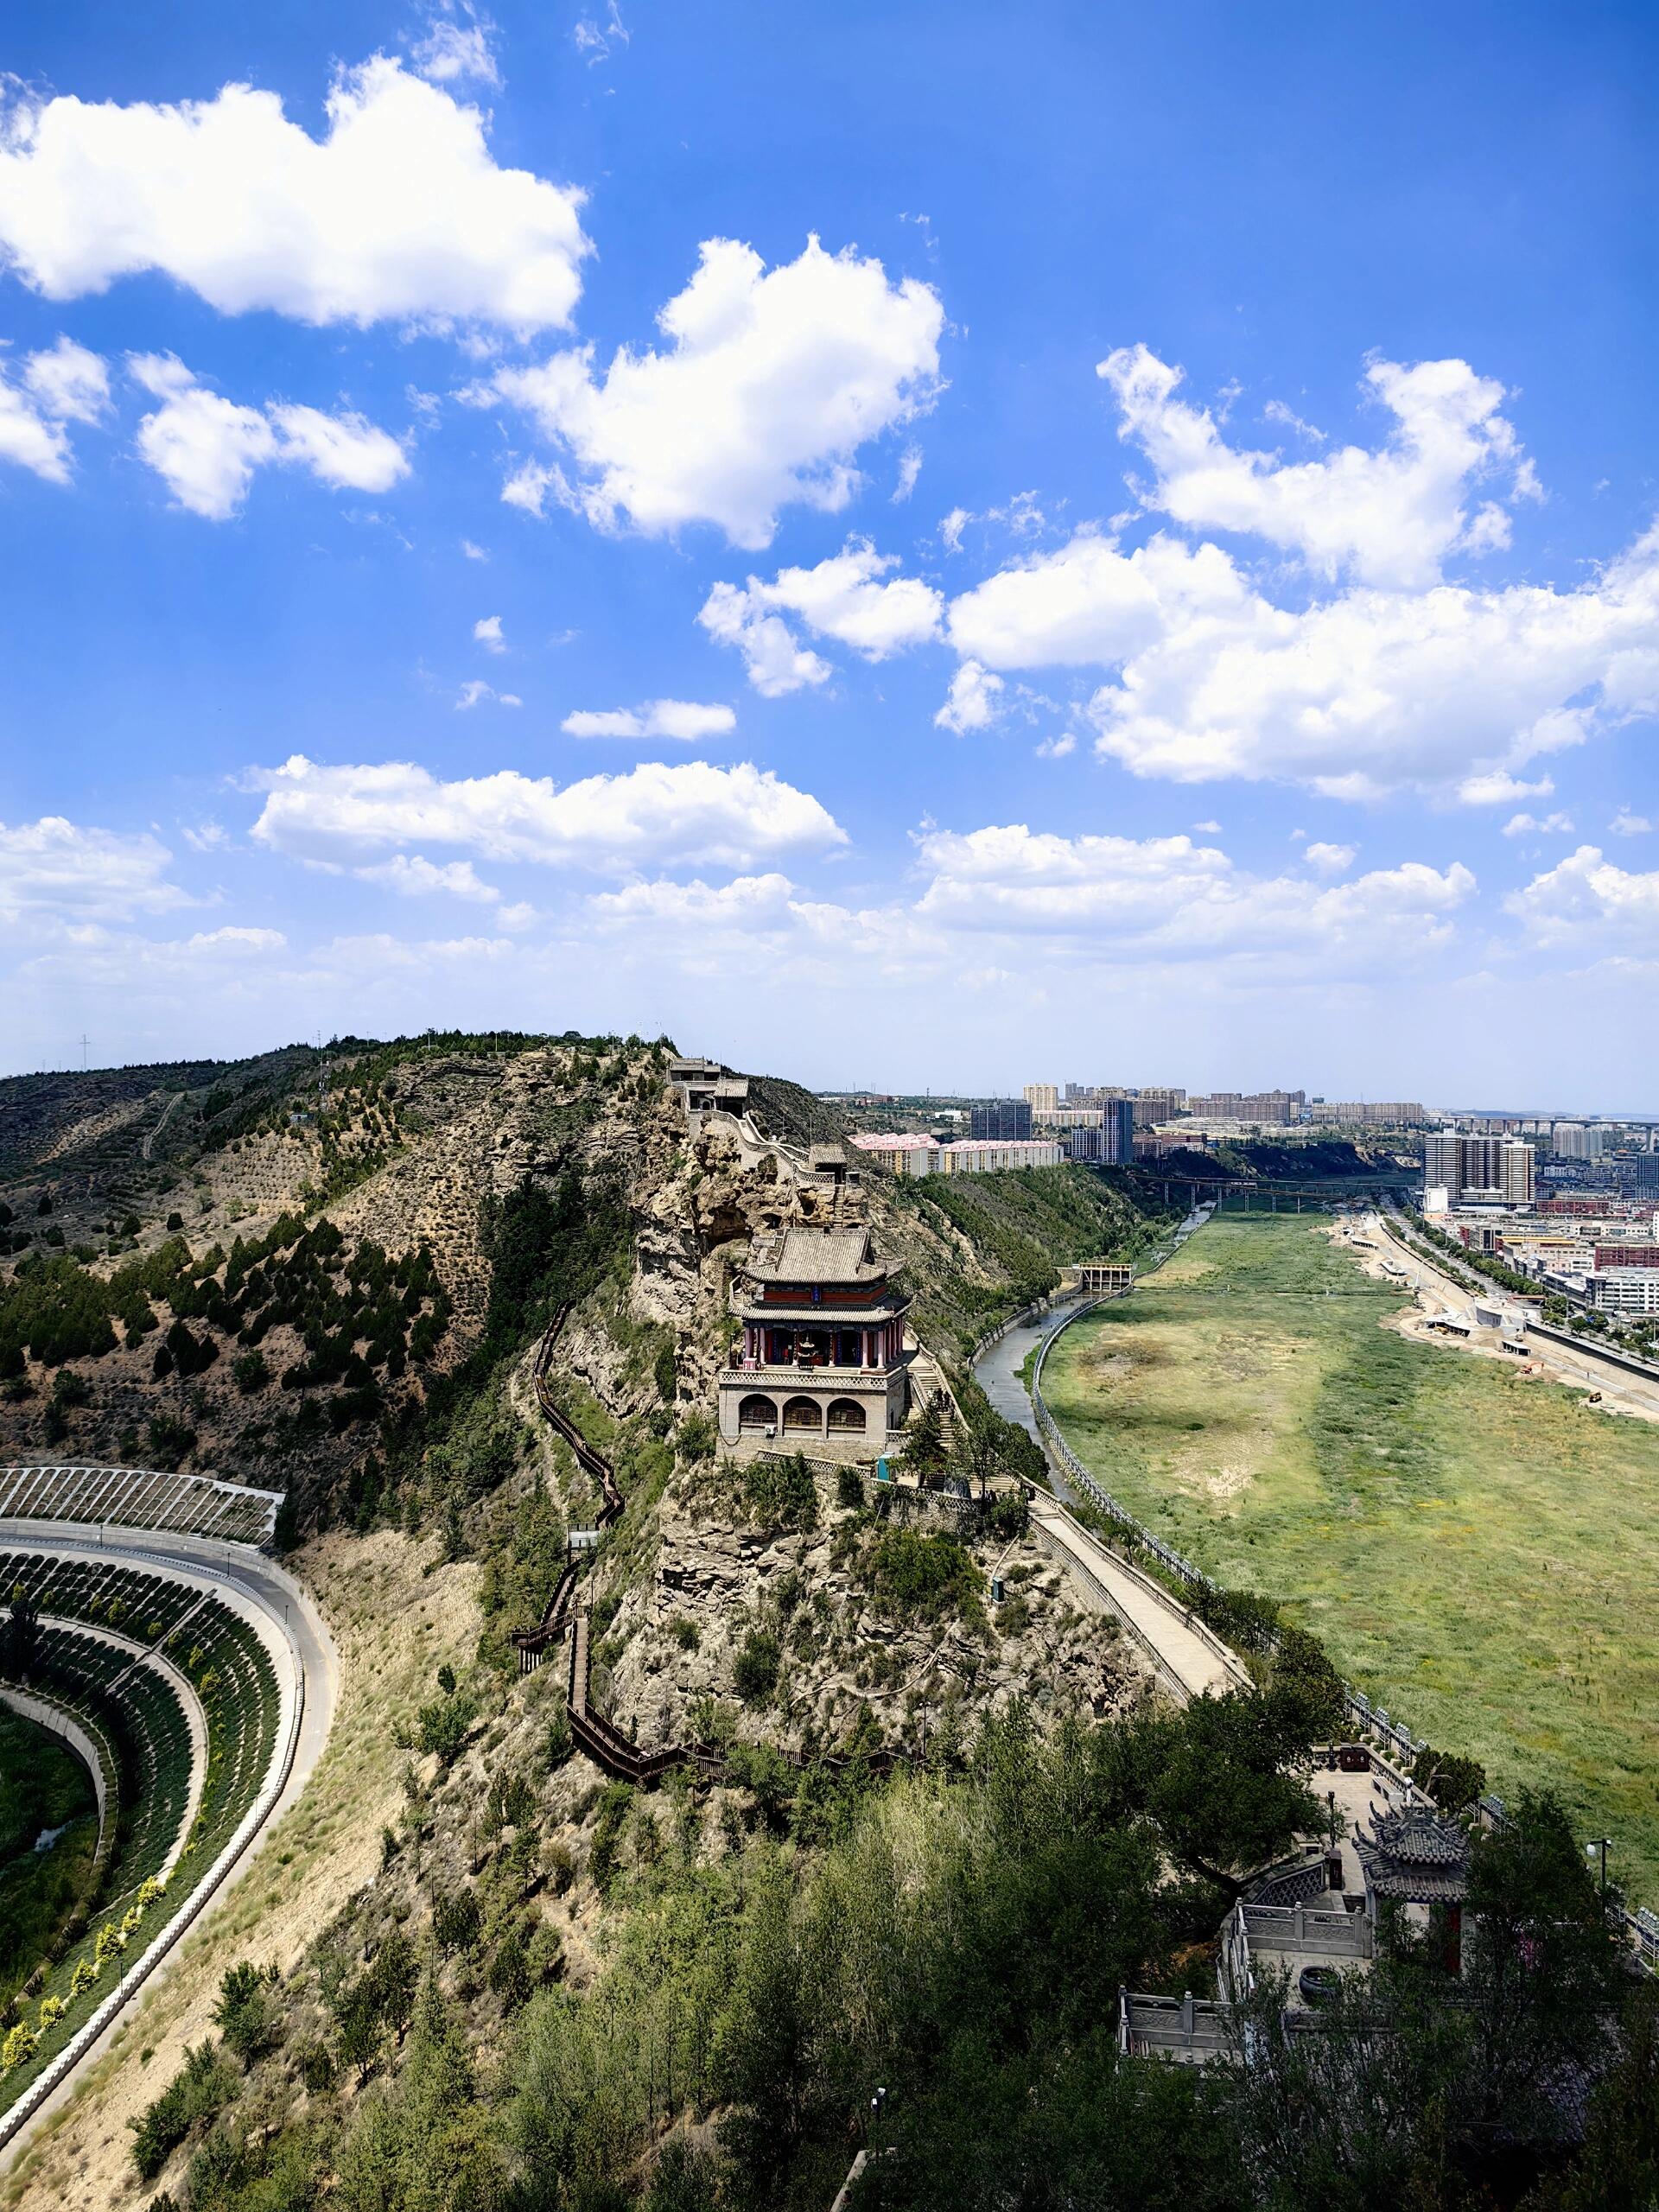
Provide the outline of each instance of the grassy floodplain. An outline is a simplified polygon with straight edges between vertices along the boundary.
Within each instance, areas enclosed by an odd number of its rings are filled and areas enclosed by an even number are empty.
[[[1217,1217],[1141,1288],[1065,1332],[1046,1365],[1045,1393],[1073,1450],[1122,1503],[1218,1580],[1272,1594],[1321,1637],[1350,1678],[1421,1736],[1481,1758],[1497,1791],[1547,1778],[1591,1833],[1614,1838],[1613,1867],[1637,1901],[1659,1906],[1659,1427],[1587,1408],[1580,1393],[1527,1379],[1497,1360],[1406,1341],[1382,1324],[1402,1300],[1332,1243],[1320,1217],[1237,1215]]]

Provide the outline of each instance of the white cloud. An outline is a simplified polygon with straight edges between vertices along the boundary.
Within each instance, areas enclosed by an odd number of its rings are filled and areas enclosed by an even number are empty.
[[[1259,878],[1237,869],[1224,854],[1181,836],[1139,841],[1115,836],[1063,837],[1010,824],[963,835],[931,830],[919,839],[921,861],[934,874],[917,907],[920,917],[959,929],[1095,939],[1122,957],[1266,958],[1284,953],[1313,954],[1353,969],[1377,968],[1446,943],[1451,917],[1476,889],[1474,875],[1459,862],[1442,872],[1414,861],[1325,888],[1299,877]]]
[[[817,686],[828,681],[834,671],[821,657],[799,645],[785,622],[776,613],[760,613],[747,591],[728,583],[715,583],[699,613],[697,621],[719,642],[736,647],[743,655],[751,684],[765,696],[780,696],[810,685]]]
[[[1622,806],[1608,826],[1611,833],[1622,836],[1634,836],[1649,833],[1655,826],[1649,818],[1634,812],[1626,806]]]
[[[162,404],[139,423],[135,442],[141,458],[164,479],[178,504],[206,519],[226,520],[240,510],[256,469],[273,463],[302,467],[331,486],[376,493],[385,491],[409,472],[407,460],[397,442],[355,413],[328,416],[309,407],[272,403],[264,411],[228,400],[203,386],[175,355],[129,355],[131,375]]]
[[[1463,804],[1476,805],[1510,804],[1521,798],[1548,797],[1554,791],[1554,780],[1547,775],[1533,781],[1520,780],[1503,770],[1474,774],[1464,778],[1457,787],[1456,796]]]
[[[442,893],[479,903],[493,904],[501,900],[500,891],[479,878],[470,861],[461,860],[438,865],[418,855],[398,854],[387,861],[364,867],[353,871],[360,879],[404,896],[417,897]]]
[[[941,520],[939,526],[940,536],[947,551],[954,555],[961,551],[963,531],[974,517],[969,511],[958,506],[950,511]]]
[[[48,816],[30,823],[0,824],[0,914],[14,922],[54,912],[77,923],[118,919],[139,912],[161,912],[191,903],[183,891],[166,879],[172,855],[149,832],[129,835],[76,824],[61,817]]]
[[[1200,963],[1204,970],[1281,987],[1373,980],[1443,954],[1475,879],[1457,863],[1442,872],[1414,862],[1330,887],[1298,877],[1258,878],[1236,868],[1225,854],[1181,837],[1161,839],[1046,836],[1014,824],[962,835],[927,830],[916,840],[926,881],[915,902],[866,909],[816,900],[779,872],[742,875],[728,882],[642,880],[590,899],[589,912],[611,934],[660,968],[665,961],[689,973],[723,979],[738,949],[764,955],[772,978],[826,991],[887,981],[911,993],[937,978],[1029,976],[1038,966],[1077,974],[1115,969],[1147,976]]]
[[[579,474],[574,486],[534,466],[516,474],[505,495],[537,512],[551,488],[600,525],[661,534],[693,522],[714,523],[736,544],[757,550],[771,542],[780,507],[797,503],[834,512],[846,505],[858,480],[853,458],[861,446],[929,405],[938,388],[942,305],[931,289],[911,279],[891,284],[879,260],[824,252],[815,236],[797,260],[769,270],[752,247],[727,238],[705,241],[691,282],[657,316],[668,350],[620,351],[596,378],[592,347],[556,354],[537,368],[504,368],[466,396],[482,404],[498,397],[523,407],[569,455]]]
[[[512,770],[448,783],[411,762],[326,767],[298,755],[253,780],[268,795],[252,834],[257,842],[294,858],[329,866],[363,865],[378,853],[416,845],[458,847],[488,859],[618,872],[690,862],[736,867],[798,847],[828,848],[845,843],[844,834],[817,799],[747,763],[721,768],[705,762],[641,764],[626,774],[594,776],[560,787],[550,778],[529,779]]]
[[[319,141],[286,118],[278,95],[229,83],[213,99],[169,105],[15,99],[0,118],[0,254],[29,288],[56,301],[105,291],[119,276],[157,271],[194,290],[222,314],[267,308],[315,324],[404,319],[479,323],[524,330],[568,326],[580,291],[579,263],[590,248],[578,221],[582,195],[521,170],[498,168],[489,150],[484,116],[384,55],[339,73],[327,97],[327,134]]]
[[[417,73],[435,85],[471,81],[499,88],[503,79],[490,41],[497,27],[487,18],[464,4],[459,13],[447,8],[433,16],[428,33],[412,49],[411,59]]]
[[[1354,844],[1319,842],[1306,843],[1302,857],[1308,865],[1322,874],[1335,875],[1344,874],[1352,865],[1357,855],[1357,849]]]
[[[690,742],[731,732],[736,726],[736,714],[728,706],[659,698],[637,709],[600,711],[578,710],[568,715],[561,726],[565,734],[582,738],[665,739]]]
[[[73,459],[67,426],[71,422],[96,423],[108,407],[108,372],[101,358],[62,335],[53,347],[30,353],[22,365],[21,385],[11,381],[4,356],[0,354],[0,459],[23,466],[48,481],[64,485],[69,480]]]
[[[958,667],[952,679],[947,700],[935,715],[935,725],[959,735],[988,728],[1002,712],[1002,696],[1006,689],[1004,678],[986,670],[977,660],[968,659]]]
[[[923,464],[924,455],[920,447],[913,443],[906,448],[900,455],[894,490],[891,496],[893,504],[901,504],[908,501],[912,493]]]
[[[499,692],[486,682],[480,679],[472,679],[463,683],[455,701],[457,711],[469,710],[486,702],[492,702],[505,708],[519,708],[523,703],[519,696],[510,692]]]
[[[1573,822],[1566,813],[1558,811],[1539,819],[1525,810],[1513,816],[1503,827],[1502,834],[1508,838],[1531,834],[1573,834]]]
[[[1465,498],[1471,483],[1502,476],[1512,495],[1536,491],[1510,425],[1498,412],[1504,389],[1456,359],[1403,365],[1377,359],[1366,371],[1369,391],[1395,418],[1388,442],[1377,452],[1349,445],[1315,461],[1287,463],[1274,454],[1236,450],[1224,441],[1212,415],[1174,397],[1183,376],[1141,346],[1119,350],[1098,365],[1097,373],[1113,389],[1122,414],[1120,435],[1141,446],[1157,473],[1144,500],[1187,528],[1216,528],[1255,535],[1302,556],[1321,575],[1351,575],[1364,582],[1398,588],[1421,589],[1439,581],[1442,560],[1455,549],[1487,552],[1509,543],[1509,521],[1502,507],[1489,501],[1471,518]]]
[[[378,493],[386,491],[408,474],[408,461],[397,441],[354,412],[331,416],[305,405],[271,404],[266,411],[279,437],[278,459],[304,466],[321,480],[335,487]]]
[[[108,408],[110,390],[107,368],[101,357],[62,334],[53,346],[30,353],[24,367],[24,381],[45,414],[59,422],[95,423]]]
[[[1506,909],[1522,920],[1541,944],[1636,945],[1659,950],[1659,872],[1629,872],[1605,860],[1599,848],[1586,844],[1504,900]]]
[[[938,635],[943,596],[918,580],[887,575],[898,565],[897,556],[880,556],[868,540],[852,539],[842,551],[811,568],[792,567],[779,571],[771,583],[752,575],[744,588],[716,585],[698,618],[713,636],[743,651],[753,684],[772,696],[823,679],[824,664],[798,650],[792,635],[777,618],[791,613],[818,635],[832,637],[874,662]]]
[[[197,824],[180,824],[181,832],[186,842],[194,850],[203,853],[226,849],[232,842],[223,825],[210,817]]]
[[[502,619],[499,614],[478,619],[474,626],[473,636],[474,640],[483,645],[487,652],[497,654],[505,653],[506,647],[502,631]]]
[[[1419,594],[1357,588],[1298,611],[1277,607],[1259,594],[1217,546],[1191,549],[1164,537],[1127,556],[1109,539],[1083,533],[1058,552],[1007,568],[950,604],[948,629],[959,652],[995,668],[1102,663],[1120,671],[1091,701],[1100,752],[1141,774],[1191,782],[1226,776],[1294,779],[1330,796],[1361,798],[1405,786],[1456,791],[1469,803],[1502,803],[1538,794],[1512,772],[1538,754],[1580,743],[1596,729],[1659,705],[1659,533],[1651,533],[1596,578],[1572,592],[1526,585],[1483,593],[1448,584]]]
[[[580,16],[572,31],[572,42],[591,67],[609,59],[614,44],[625,47],[631,42],[631,35],[623,23],[617,0],[608,0],[603,24],[592,16]]]
[[[472,562],[486,563],[489,557],[487,552],[469,539],[464,538],[461,542],[461,550],[464,556]]]
[[[1168,632],[1230,615],[1237,621],[1255,601],[1247,584],[1227,556],[1211,544],[1194,550],[1164,534],[1126,555],[1112,537],[1084,530],[1057,551],[1011,564],[951,602],[949,615],[950,639],[958,652],[995,668],[1111,664],[1152,648]]]

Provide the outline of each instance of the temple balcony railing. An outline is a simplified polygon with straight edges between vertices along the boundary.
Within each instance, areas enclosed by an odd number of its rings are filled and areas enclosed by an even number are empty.
[[[742,1386],[766,1389],[816,1389],[875,1394],[886,1392],[892,1377],[908,1363],[908,1353],[887,1367],[872,1369],[804,1364],[734,1363],[720,1370],[716,1379],[718,1388]]]

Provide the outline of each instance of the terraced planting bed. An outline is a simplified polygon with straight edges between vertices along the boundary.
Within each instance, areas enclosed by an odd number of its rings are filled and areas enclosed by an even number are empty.
[[[1269,1593],[1324,1638],[1344,1674],[1421,1736],[1483,1759],[1500,1794],[1529,1780],[1556,1786],[1586,1832],[1614,1838],[1611,1867],[1636,1903],[1659,1906],[1659,1427],[1599,1413],[1577,1392],[1522,1376],[1495,1358],[1406,1341],[1386,1325],[1401,1294],[1365,1276],[1313,1217],[1222,1216],[1198,1233],[1156,1277],[1065,1332],[1045,1367],[1044,1392],[1073,1451],[1146,1523],[1219,1580]]]
[[[243,1616],[211,1594],[163,1575],[73,1557],[10,1552],[0,1556],[0,1599],[22,1583],[46,1618],[29,1685],[100,1724],[118,1748],[119,1837],[84,1932],[65,1951],[19,2016],[35,2042],[0,2072],[0,2113],[15,2101],[183,1908],[254,1803],[277,1757],[282,1702],[276,1671],[261,1637]],[[189,1834],[181,1834],[192,1802],[193,1737],[185,1701],[157,1654],[188,1677],[207,1725],[207,1760]]]

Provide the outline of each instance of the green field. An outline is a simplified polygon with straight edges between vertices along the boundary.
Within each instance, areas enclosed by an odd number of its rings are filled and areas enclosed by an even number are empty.
[[[1159,1274],[1062,1336],[1045,1369],[1045,1393],[1073,1450],[1122,1503],[1217,1579],[1271,1594],[1321,1637],[1351,1680],[1421,1737],[1482,1758],[1498,1792],[1543,1777],[1558,1789],[1589,1832],[1614,1838],[1613,1866],[1636,1901],[1659,1905],[1659,1427],[1590,1410],[1580,1394],[1528,1379],[1493,1358],[1406,1342],[1382,1324],[1401,1300],[1332,1243],[1319,1217],[1255,1215],[1212,1220]]]

